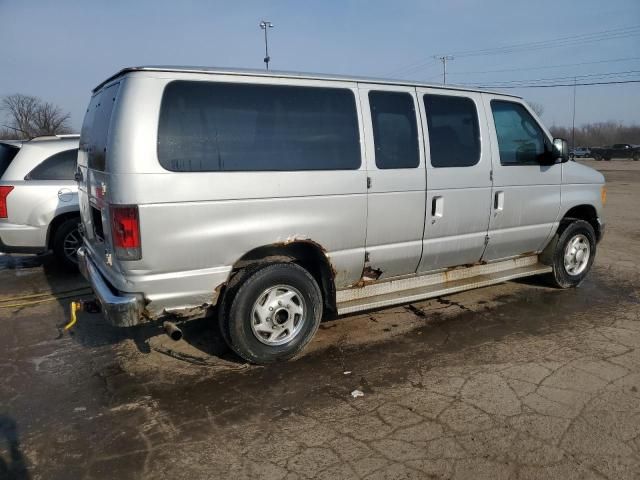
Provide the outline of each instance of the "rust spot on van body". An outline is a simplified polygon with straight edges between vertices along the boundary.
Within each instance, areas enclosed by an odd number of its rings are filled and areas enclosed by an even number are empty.
[[[358,281],[349,288],[361,288],[365,286],[378,281],[383,272],[381,269],[377,268],[377,269],[369,266],[365,266],[362,272],[361,277]]]
[[[380,268],[376,269],[369,266],[368,266],[363,269],[362,275],[362,279],[366,282],[369,282],[378,280],[382,274],[383,272]]]
[[[288,246],[295,243],[307,244],[312,246],[320,250],[327,260],[332,277],[332,280],[336,280],[337,272],[331,261],[326,249],[319,243],[309,238],[300,238],[296,236],[292,236],[287,238],[284,242],[277,242],[270,245],[274,247]]]

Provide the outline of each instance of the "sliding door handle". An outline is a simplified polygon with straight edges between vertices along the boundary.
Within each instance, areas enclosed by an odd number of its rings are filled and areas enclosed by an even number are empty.
[[[504,210],[504,193],[503,191],[499,191],[495,193],[494,198],[494,209],[496,212],[500,212]]]
[[[433,196],[432,201],[431,215],[433,218],[434,223],[436,219],[443,217],[444,204],[444,200],[442,196]]]

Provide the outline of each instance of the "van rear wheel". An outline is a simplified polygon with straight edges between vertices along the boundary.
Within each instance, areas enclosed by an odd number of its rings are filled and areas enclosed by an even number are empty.
[[[311,339],[318,328],[322,315],[322,298],[320,289],[316,281],[310,273],[295,263],[277,263],[262,267],[245,277],[230,301],[228,308],[224,306],[227,302],[223,300],[222,316],[222,327],[230,347],[244,359],[252,363],[265,364],[288,359],[299,353]]]
[[[552,242],[553,248],[551,265],[553,270],[550,276],[553,284],[560,288],[570,288],[578,286],[587,275],[593,263],[596,252],[596,242],[594,229],[588,222],[581,220],[574,220],[566,226],[562,232],[556,236]]]

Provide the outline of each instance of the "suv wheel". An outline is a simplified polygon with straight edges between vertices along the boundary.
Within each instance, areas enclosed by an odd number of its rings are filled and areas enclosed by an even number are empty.
[[[582,220],[575,220],[566,226],[562,233],[556,235],[553,241],[552,262],[553,270],[551,276],[552,283],[559,288],[570,288],[578,286],[587,275],[594,261],[596,249],[595,233],[592,226],[587,222]]]
[[[634,153],[633,158],[634,161],[639,161],[640,159],[640,153]]]
[[[298,353],[311,339],[319,326],[322,315],[322,298],[320,289],[316,281],[307,270],[294,263],[278,263],[265,266],[244,277],[236,292],[228,291],[221,307],[221,324],[230,347],[244,359],[252,363],[263,364],[289,359]]]
[[[82,238],[78,227],[80,220],[79,218],[70,218],[62,223],[55,231],[53,239],[53,250],[56,257],[65,268],[72,270],[77,269],[77,250],[82,244]]]

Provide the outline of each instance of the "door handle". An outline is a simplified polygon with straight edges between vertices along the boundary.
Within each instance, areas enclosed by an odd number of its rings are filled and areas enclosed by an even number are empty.
[[[433,218],[434,216],[433,223],[438,218],[443,218],[444,200],[442,196],[434,196],[432,199],[432,205],[431,214]]]
[[[503,191],[499,191],[495,193],[494,198],[494,209],[496,212],[500,212],[504,210],[504,193]]]

